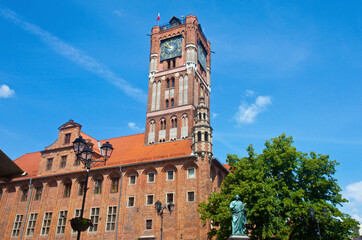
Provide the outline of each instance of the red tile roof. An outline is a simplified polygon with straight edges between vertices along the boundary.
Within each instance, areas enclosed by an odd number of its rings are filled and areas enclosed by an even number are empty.
[[[190,156],[192,151],[191,146],[192,142],[190,139],[150,145],[144,146],[144,133],[132,135],[109,139],[101,140],[100,143],[102,144],[108,141],[114,146],[114,150],[110,159],[108,159],[106,166],[115,166],[146,162],[180,157]],[[36,152],[32,153],[27,153],[15,160],[16,164],[29,174],[28,176],[18,179],[23,179],[37,176],[38,171],[41,158],[41,152]],[[83,133],[82,136],[86,139],[90,139],[95,144],[94,149],[98,148],[97,140]],[[101,168],[105,165],[100,165],[93,168]],[[55,174],[61,174],[65,172],[58,172]],[[77,171],[69,171],[73,173]]]
[[[223,164],[224,167],[229,171],[230,171],[230,167],[229,164]]]
[[[31,153],[28,153],[23,155],[15,160],[14,161],[22,170],[28,173],[27,177],[24,178],[26,178],[34,176],[38,175],[37,174],[41,158],[41,153],[39,152],[35,152]]]

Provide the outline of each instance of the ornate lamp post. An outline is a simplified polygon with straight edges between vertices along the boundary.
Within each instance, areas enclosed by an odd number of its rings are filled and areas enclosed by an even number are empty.
[[[162,207],[162,203],[158,200],[157,201],[155,204],[155,208],[159,216],[160,214],[161,218],[161,235],[160,240],[164,239],[163,238],[163,211],[166,209],[168,209],[170,213],[174,210],[175,203],[171,202],[166,206],[166,204],[165,203]]]
[[[93,164],[97,162],[106,162],[109,157],[110,157],[112,153],[114,148],[113,147],[109,142],[104,143],[101,147],[101,151],[102,157],[95,160],[92,160],[94,151],[90,148],[87,145],[85,140],[80,136],[78,138],[74,140],[73,144],[73,148],[78,160],[79,160],[83,163],[87,170],[86,171],[86,176],[83,193],[83,197],[82,206],[80,214],[80,218],[83,218],[84,209],[85,205],[86,194],[88,189],[87,184],[88,186],[88,181],[90,169],[92,165]],[[81,231],[79,229],[77,237],[77,240],[80,240]]]
[[[311,206],[308,210],[312,218],[312,219],[316,219],[317,227],[318,233],[317,231],[319,238],[319,240],[321,240],[320,229],[318,219],[319,218],[315,217],[315,212],[313,208]]]

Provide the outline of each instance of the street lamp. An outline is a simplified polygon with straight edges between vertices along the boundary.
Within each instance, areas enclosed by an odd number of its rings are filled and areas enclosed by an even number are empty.
[[[174,209],[175,204],[172,202],[166,205],[165,203],[162,207],[162,204],[158,199],[155,204],[155,208],[159,216],[160,214],[161,218],[161,235],[160,240],[164,239],[163,238],[163,212],[166,208],[171,213]]]
[[[317,228],[318,232],[317,231],[319,238],[319,240],[321,240],[320,229],[318,219],[319,218],[315,217],[315,211],[311,206],[308,210],[312,218],[313,219],[311,220],[316,219],[317,224]]]
[[[78,138],[74,140],[73,144],[73,148],[77,158],[77,160],[79,160],[83,163],[87,170],[86,172],[86,176],[83,193],[83,197],[82,206],[80,214],[80,218],[83,218],[86,197],[86,193],[88,189],[87,185],[88,185],[89,172],[92,164],[96,163],[97,162],[103,162],[105,163],[112,153],[114,148],[113,147],[108,141],[101,146],[101,153],[102,157],[95,160],[92,160],[94,151],[90,148],[88,147],[86,141],[81,137],[83,136],[79,136]],[[81,231],[78,231],[77,240],[80,240],[80,237]]]

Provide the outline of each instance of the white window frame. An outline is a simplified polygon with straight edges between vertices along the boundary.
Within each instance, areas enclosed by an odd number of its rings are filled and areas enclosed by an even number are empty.
[[[14,223],[12,231],[11,237],[18,237],[20,232],[21,227],[23,218],[24,216],[21,214],[17,214],[15,217]]]
[[[49,235],[51,222],[52,218],[52,212],[50,211],[44,213],[43,221],[40,234],[41,236],[45,236]],[[50,219],[48,219],[46,218],[47,214],[50,214]]]
[[[61,235],[65,233],[65,229],[67,221],[68,210],[60,210],[59,212],[57,226],[56,231],[56,235]],[[63,216],[65,217],[62,217]]]
[[[187,178],[190,179],[195,179],[196,177],[196,171],[195,167],[191,167],[187,168]],[[190,176],[190,172],[188,171],[193,170],[193,176]]]
[[[74,214],[74,218],[79,217],[80,217],[81,211],[81,209],[75,209]],[[75,232],[72,228],[71,233],[74,234],[78,233],[76,230]]]
[[[100,207],[92,207],[90,210],[90,215],[89,220],[90,218],[93,224],[93,228],[91,225],[88,229],[88,233],[96,233],[98,232],[98,228],[100,217]],[[93,208],[95,213],[94,216],[93,214],[92,216]],[[97,212],[97,208],[98,210],[98,215],[96,214]],[[93,220],[92,218],[93,216]]]
[[[167,170],[166,173],[167,173],[166,176],[166,181],[173,181],[175,178],[175,171],[173,170]],[[171,179],[169,177],[169,172],[173,172],[172,176],[174,177]]]
[[[37,219],[38,213],[30,213],[28,221],[28,223],[26,231],[26,236],[33,236],[34,232]],[[29,234],[29,230],[31,229],[33,230],[31,234]],[[29,226],[31,222],[32,226]],[[34,217],[31,216],[35,216],[35,220]]]
[[[170,203],[168,200],[168,194],[172,194],[173,196],[173,201],[172,201],[174,204],[175,200],[175,192],[166,192],[165,197],[165,202],[166,204]]]
[[[135,207],[135,203],[136,199],[135,196],[129,196],[127,199],[127,208],[130,208]],[[131,206],[129,206],[129,202],[130,198],[131,198],[135,199],[133,201],[133,205]]]
[[[129,185],[136,185],[137,181],[137,174],[133,174],[129,175]],[[132,183],[132,177],[134,177],[134,183]]]
[[[114,232],[117,226],[116,225],[117,210],[117,206],[108,206],[107,209],[107,213],[105,229],[106,232]],[[114,226],[113,230],[112,228],[112,223]],[[110,208],[112,211],[112,213],[110,213]],[[108,228],[107,230],[109,224],[110,226],[109,230]],[[113,217],[114,215],[114,219],[113,221]],[[111,219],[110,221],[108,220]]]
[[[144,205],[149,206],[153,206],[154,204],[154,194],[146,194],[146,204]],[[148,202],[148,197],[151,196],[152,196],[152,202],[150,205]]]
[[[148,172],[147,175],[147,183],[155,183],[155,182],[156,178],[155,180],[156,175],[155,172]],[[150,177],[149,174],[153,174],[153,181],[150,181]]]
[[[189,202],[195,202],[196,200],[196,194],[195,193],[197,193],[193,190],[189,191],[187,191],[186,194],[186,201]],[[190,193],[193,192],[194,194],[194,198],[193,201],[189,201],[189,195],[188,197],[189,193]]]

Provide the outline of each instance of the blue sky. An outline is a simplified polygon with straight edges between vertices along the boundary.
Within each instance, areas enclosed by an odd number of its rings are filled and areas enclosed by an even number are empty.
[[[250,143],[260,152],[266,140],[284,133],[294,136],[295,144],[299,151],[326,154],[340,163],[336,176],[345,195],[351,202],[343,209],[362,222],[362,158],[359,154],[362,146],[362,101],[360,95],[362,91],[362,49],[361,38],[362,34],[361,1],[148,1],[64,1],[0,1],[0,148],[14,159],[25,153],[42,150],[56,139],[58,127],[70,119],[82,124],[84,132],[98,139],[103,139],[144,132],[149,62],[149,34],[159,12],[161,16],[161,23],[166,23],[174,15],[178,17],[193,14],[197,16],[212,47],[212,86],[211,101],[212,125],[214,129],[214,154],[221,162],[225,162],[227,152],[245,156],[245,149]]]

